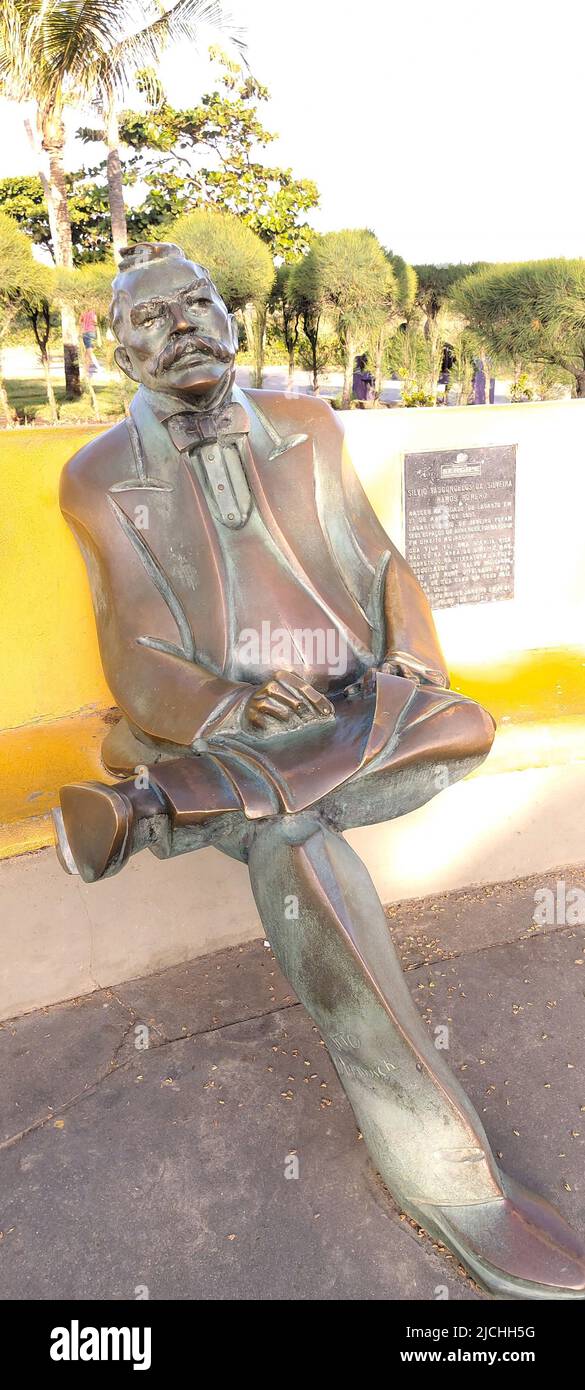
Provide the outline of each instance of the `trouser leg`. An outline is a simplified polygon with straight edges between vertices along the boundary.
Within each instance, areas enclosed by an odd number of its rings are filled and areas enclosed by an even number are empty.
[[[267,936],[286,974],[323,1034],[374,1162],[398,1203],[461,1258],[477,1279],[501,1297],[585,1298],[585,1259],[582,1245],[555,1210],[498,1172],[479,1118],[432,1043],[414,1008],[391,943],[384,914],[365,867],[338,832],[316,815],[274,817],[261,801],[261,790],[251,782],[248,801],[259,817],[251,820],[212,762],[195,769],[190,759],[167,765],[157,782],[143,788],[129,782],[112,789],[96,783],[67,788],[62,795],[63,861],[90,882],[117,871],[130,853],[147,846],[163,857],[212,843],[233,856],[249,860],[252,885]],[[345,801],[330,808],[341,823],[360,814],[361,792],[356,807]]]
[[[267,937],[282,968],[321,1031],[378,1171],[398,1200],[408,1203],[486,1202],[501,1194],[499,1177],[481,1122],[432,1042],[410,998],[375,888],[362,862],[343,838],[307,813],[301,818],[286,817],[258,828],[248,856],[252,887]]]

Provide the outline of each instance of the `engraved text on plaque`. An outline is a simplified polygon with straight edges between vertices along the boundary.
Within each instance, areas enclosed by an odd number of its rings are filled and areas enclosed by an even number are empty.
[[[510,599],[514,597],[514,542],[516,445],[411,454],[405,455],[405,554],[434,608]]]

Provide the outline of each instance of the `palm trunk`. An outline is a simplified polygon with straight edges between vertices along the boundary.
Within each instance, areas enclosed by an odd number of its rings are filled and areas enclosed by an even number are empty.
[[[112,239],[115,257],[118,261],[120,251],[127,246],[128,236],[121,161],[119,151],[119,136],[118,119],[113,97],[106,113],[107,171],[108,195],[110,210]]]
[[[52,211],[51,223],[55,238],[55,259],[58,266],[68,269],[73,268],[71,225],[67,197],[67,189],[63,158],[65,142],[65,131],[62,116],[58,107],[44,108],[41,114],[42,130],[42,146],[48,158],[48,190],[47,195]],[[60,307],[63,345],[66,394],[68,398],[80,397],[81,391],[75,312],[61,300]]]
[[[576,394],[579,399],[585,397],[585,369],[576,373]]]
[[[247,346],[253,357],[253,364],[251,372],[251,386],[258,389],[262,387],[264,359],[264,341],[267,309],[265,305],[248,303],[245,307],[243,313],[246,331]]]
[[[346,340],[345,349],[345,359],[344,380],[342,398],[342,408],[348,408],[351,400],[352,390],[353,365],[355,354],[355,344],[353,338],[348,336]]]
[[[304,310],[302,315],[303,319],[303,329],[311,350],[311,371],[313,392],[315,396],[319,395],[319,371],[318,348],[318,340],[320,324],[320,313],[313,318],[308,310]]]
[[[46,155],[42,143],[42,137],[40,112],[36,109],[34,122],[30,115],[25,116],[24,125],[31,151],[38,166],[39,176],[47,207],[53,261],[55,262],[58,233],[54,207],[51,195],[51,186],[48,174]]]
[[[50,360],[48,350],[41,350],[41,357],[45,381],[45,387],[51,415],[51,420],[53,425],[57,424],[59,419],[59,415],[50,372]]]
[[[377,402],[381,396],[382,382],[383,359],[386,334],[385,325],[379,329],[376,341],[375,360],[375,375],[374,398]]]

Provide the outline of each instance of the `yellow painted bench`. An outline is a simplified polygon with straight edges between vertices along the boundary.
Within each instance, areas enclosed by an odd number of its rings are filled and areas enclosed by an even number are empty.
[[[23,854],[52,843],[50,810],[57,804],[59,787],[66,781],[106,777],[98,755],[107,723],[113,717],[113,701],[101,669],[88,586],[80,553],[58,509],[58,479],[65,461],[97,431],[94,427],[59,429],[28,429],[2,432],[0,469],[3,501],[0,518],[2,680],[0,684],[0,858]],[[499,721],[499,731],[493,753],[478,775],[567,763],[585,758],[585,649],[565,647],[561,650],[528,651],[485,664],[453,663],[452,685],[485,705]]]

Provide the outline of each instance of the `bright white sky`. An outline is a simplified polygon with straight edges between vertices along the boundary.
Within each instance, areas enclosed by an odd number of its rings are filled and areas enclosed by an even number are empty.
[[[321,207],[313,219],[319,230],[371,226],[383,243],[412,262],[496,260],[585,255],[585,206],[582,145],[585,8],[580,0],[559,0],[539,7],[538,0],[491,0],[487,3],[378,0],[279,0],[230,0],[233,15],[246,31],[250,67],[271,90],[271,102],[262,113],[264,123],[281,137],[266,153],[267,160],[291,166],[297,175],[315,178],[321,193]],[[194,104],[209,84],[209,68],[183,49],[165,58],[164,77],[172,104]],[[34,169],[16,111],[0,102],[0,175]],[[100,152],[74,151],[73,167]]]

